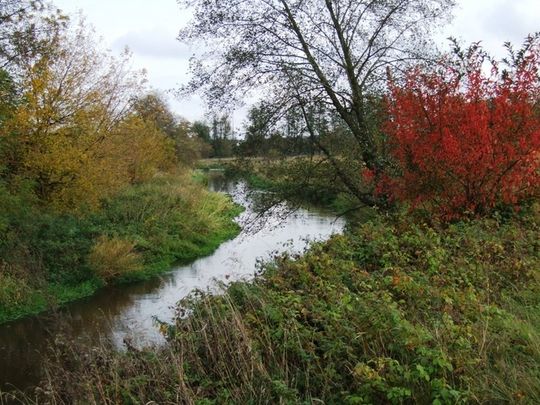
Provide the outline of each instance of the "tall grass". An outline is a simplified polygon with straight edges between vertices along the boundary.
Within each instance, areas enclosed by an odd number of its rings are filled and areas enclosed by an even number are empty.
[[[162,176],[150,182],[128,189],[105,204],[103,232],[110,237],[121,237],[135,242],[135,249],[143,253],[144,271],[133,274],[126,278],[151,276],[155,272],[163,271],[175,263],[187,262],[210,253],[224,240],[236,235],[239,229],[232,219],[240,212],[239,208],[234,206],[228,197],[210,192],[187,176]]]
[[[115,238],[110,238],[102,236],[97,240],[90,253],[88,259],[91,267],[99,278],[106,282],[116,279],[124,275],[140,271],[142,270],[141,255],[135,251],[135,243],[128,240]]]

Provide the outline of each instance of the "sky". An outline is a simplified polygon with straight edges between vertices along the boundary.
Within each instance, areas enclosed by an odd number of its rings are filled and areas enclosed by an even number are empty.
[[[133,54],[133,69],[146,69],[149,84],[151,88],[165,93],[174,112],[190,121],[203,119],[206,110],[203,101],[197,95],[179,100],[167,91],[178,87],[189,80],[189,60],[194,50],[176,40],[179,30],[189,22],[190,14],[179,6],[175,0],[52,0],[56,6],[68,14],[75,14],[82,12],[88,23],[94,26],[103,46],[115,53],[120,53],[127,45]],[[457,0],[453,21],[436,36],[444,48],[447,36],[453,36],[467,43],[481,40],[485,48],[491,53],[497,56],[505,55],[501,44],[508,40],[519,46],[527,34],[540,30],[540,0]],[[234,113],[233,127],[240,127],[245,116],[245,109]]]

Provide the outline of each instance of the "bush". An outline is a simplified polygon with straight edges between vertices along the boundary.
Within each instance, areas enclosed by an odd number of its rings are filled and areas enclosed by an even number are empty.
[[[89,279],[92,275],[86,264],[86,257],[90,250],[95,233],[91,219],[78,217],[68,214],[59,214],[43,209],[36,204],[32,194],[26,191],[24,187],[17,193],[13,193],[6,187],[0,185],[0,260],[10,264],[12,271],[18,270],[19,276],[29,279],[46,279],[53,283],[76,284]]]
[[[98,277],[106,282],[109,282],[122,276],[128,274],[142,270],[142,264],[141,255],[135,251],[135,243],[130,241],[116,238],[110,238],[102,236],[97,241],[90,253],[88,258],[90,266]]]
[[[35,218],[39,216],[40,212],[34,207],[31,193],[27,192],[26,187],[22,186],[20,192],[14,193],[0,181],[0,261],[7,263],[12,270],[15,268],[23,270],[26,272],[38,273],[40,269],[39,261],[32,255],[30,246],[36,241],[39,230],[39,225]]]
[[[540,115],[537,104],[540,97],[540,34],[528,38],[523,49],[517,53],[509,47],[510,54],[504,67],[492,61],[477,44],[466,51],[456,50],[457,57],[444,60],[435,67],[418,67],[409,71],[404,84],[391,83],[392,91],[388,101],[389,117],[386,128],[399,170],[377,184],[379,191],[417,206],[422,206],[445,219],[460,218],[467,214],[484,215],[500,204],[515,206],[528,199],[538,196],[540,184]],[[372,178],[374,174],[367,171],[363,177]],[[492,63],[485,67],[487,59]]]
[[[43,214],[39,217],[34,219],[39,225],[39,230],[31,244],[46,271],[46,277],[49,282],[58,284],[75,285],[93,279],[93,274],[87,262],[87,258],[90,252],[96,232],[89,218],[79,218],[69,215]]]

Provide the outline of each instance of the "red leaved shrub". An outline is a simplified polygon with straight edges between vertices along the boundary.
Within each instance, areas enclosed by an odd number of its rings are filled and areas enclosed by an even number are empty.
[[[457,48],[454,57],[449,57],[433,67],[417,67],[409,71],[404,82],[399,84],[391,80],[388,101],[389,118],[385,127],[400,174],[388,177],[377,186],[396,200],[411,202],[415,206],[422,205],[445,219],[460,217],[467,213],[484,214],[498,204],[518,205],[520,201],[538,195],[540,183],[540,79],[539,75],[540,53],[540,36],[530,36],[520,51],[516,52],[508,45],[509,57],[499,64],[486,55],[477,43],[465,52]]]

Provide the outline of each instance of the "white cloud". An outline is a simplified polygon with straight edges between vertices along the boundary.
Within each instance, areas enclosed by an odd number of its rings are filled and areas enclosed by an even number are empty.
[[[122,50],[127,46],[134,54],[146,57],[158,59],[168,59],[168,58],[189,60],[193,52],[189,48],[188,46],[179,42],[176,38],[176,34],[169,30],[155,27],[151,29],[127,32],[113,41],[112,47],[116,50]]]
[[[189,66],[188,59],[192,53],[188,47],[177,42],[175,38],[181,27],[186,24],[190,16],[189,12],[181,9],[176,0],[154,0],[150,2],[146,0],[53,0],[57,6],[69,13],[73,13],[82,10],[88,21],[96,27],[97,34],[104,37],[103,45],[117,52],[128,45],[133,53],[133,64],[136,69],[146,68],[150,86],[163,91],[176,88],[189,80]],[[503,42],[510,41],[518,46],[528,33],[540,30],[540,0],[458,0],[458,7],[454,10],[455,19],[437,38],[442,47],[447,49],[448,43],[444,38],[452,36],[462,40],[466,44],[481,40],[485,48],[491,53],[497,56],[504,56]],[[172,106],[177,113],[191,120],[204,118],[205,108],[199,97],[193,97],[178,101],[169,96]],[[237,121],[239,125],[245,113],[237,113]]]
[[[452,23],[444,29],[445,37],[452,36],[461,40],[466,44],[481,41],[484,47],[492,54],[496,56],[504,55],[503,43],[509,41],[519,46],[527,35],[540,29],[538,22],[540,18],[540,0],[459,0],[454,13],[455,17]]]

